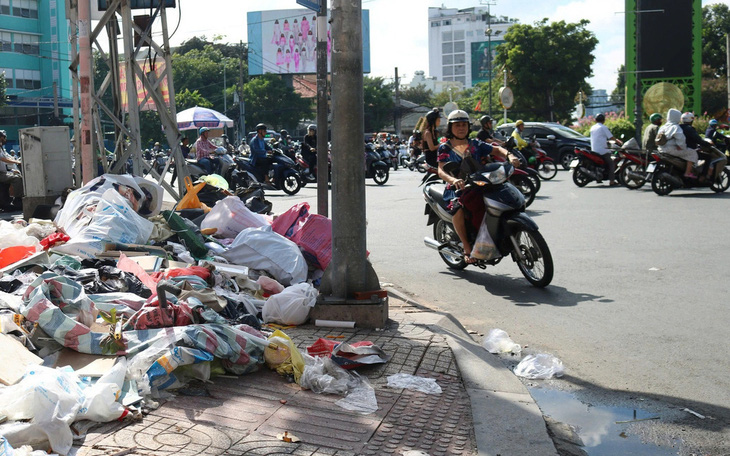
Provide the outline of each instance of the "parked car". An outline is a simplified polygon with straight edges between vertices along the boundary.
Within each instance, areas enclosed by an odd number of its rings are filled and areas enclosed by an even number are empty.
[[[562,165],[563,169],[568,170],[570,163],[575,157],[574,149],[577,147],[590,150],[590,138],[585,136],[570,128],[556,123],[540,122],[525,122],[525,128],[521,135],[526,141],[535,136],[541,147],[549,156]],[[514,123],[500,125],[496,131],[507,138],[511,135],[515,127]]]

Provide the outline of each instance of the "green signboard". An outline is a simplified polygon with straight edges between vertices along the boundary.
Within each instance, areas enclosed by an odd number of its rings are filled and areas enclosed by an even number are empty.
[[[471,43],[471,64],[472,72],[471,77],[472,81],[472,85],[476,85],[477,83],[490,81],[490,68],[494,70],[493,61],[496,55],[496,48],[498,45],[503,43],[503,41],[492,40],[491,43],[487,41]]]

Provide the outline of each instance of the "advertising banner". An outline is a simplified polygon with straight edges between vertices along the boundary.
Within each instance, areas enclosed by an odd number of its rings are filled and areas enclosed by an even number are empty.
[[[290,10],[275,10],[251,12],[247,13],[248,39],[249,47],[248,62],[249,75],[259,75],[268,73],[279,74],[316,74],[317,15],[309,9],[292,9]],[[362,10],[363,52],[363,69],[365,73],[370,73],[369,10]],[[332,45],[330,26],[328,16],[326,38],[329,70]]]
[[[157,110],[154,102],[150,95],[146,102],[142,106],[142,103],[147,93],[140,78],[135,77],[135,81],[137,94],[137,102],[140,106],[140,111]],[[128,103],[127,86],[126,69],[126,65],[120,65],[119,73],[123,110],[128,113]],[[168,107],[170,103],[167,76],[160,83],[160,88],[164,102]],[[161,78],[165,67],[165,61],[155,62],[154,68],[154,72],[158,79]],[[146,60],[138,63],[146,75],[151,71],[150,61]]]
[[[505,41],[491,40],[491,50],[489,41],[471,42],[471,57],[472,79],[472,85],[476,85],[477,83],[489,81],[490,77],[489,73],[490,65],[490,57],[491,59],[491,68],[494,69],[493,62],[496,55],[496,47]]]

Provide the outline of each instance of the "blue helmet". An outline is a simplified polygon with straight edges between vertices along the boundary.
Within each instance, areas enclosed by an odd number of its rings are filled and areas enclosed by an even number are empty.
[[[709,121],[709,126],[715,127],[720,123],[715,119],[713,119]]]
[[[201,127],[199,130],[199,135],[201,135],[205,132],[209,131],[210,129],[207,127]]]

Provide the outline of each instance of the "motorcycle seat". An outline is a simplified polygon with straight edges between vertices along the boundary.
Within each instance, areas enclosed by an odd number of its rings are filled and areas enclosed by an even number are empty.
[[[441,185],[429,185],[426,190],[429,196],[440,205],[443,209],[448,210],[448,203],[444,201],[443,193],[445,188]]]

